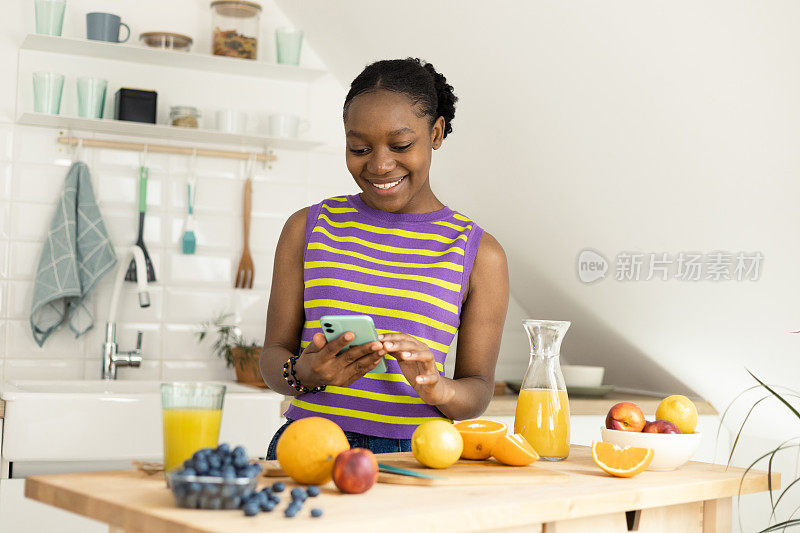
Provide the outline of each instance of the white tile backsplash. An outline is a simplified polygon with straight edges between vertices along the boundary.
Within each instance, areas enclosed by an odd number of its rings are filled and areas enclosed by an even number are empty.
[[[0,199],[5,200],[10,199],[11,195],[11,185],[12,167],[11,163],[0,163]]]
[[[55,203],[47,204],[20,202],[16,201],[11,204],[11,218],[10,229],[13,240],[38,241],[43,241],[50,226],[50,223],[55,211]]]
[[[4,380],[75,380],[84,378],[84,369],[85,363],[84,359],[35,359],[27,358],[5,358]]]
[[[42,250],[42,243],[34,242],[11,242],[9,249],[9,276],[13,279],[32,279],[33,275],[36,271]]]
[[[13,318],[23,319],[30,315],[30,310],[33,287],[33,282],[25,281],[16,281],[10,285],[8,297],[8,317]]]
[[[19,201],[55,204],[63,190],[67,169],[62,166],[51,164],[16,163],[12,171],[12,199]]]
[[[227,368],[223,360],[214,358],[210,358],[206,360],[196,361],[182,361],[172,360],[163,362],[161,379],[168,381],[200,381],[220,379],[226,379],[230,380],[235,379],[235,372],[233,368]]]
[[[6,353],[8,357],[47,358],[80,358],[84,356],[85,350],[85,335],[76,339],[74,334],[66,323],[52,333],[42,347],[38,346],[33,337],[30,326],[29,320],[7,320],[7,327],[8,344]]]
[[[10,243],[6,241],[0,241],[0,279],[4,279],[9,277],[10,269],[10,258],[9,253],[10,247]]]
[[[169,322],[192,323],[199,323],[217,316],[221,312],[230,311],[232,306],[231,289],[221,290],[198,290],[172,288],[165,290],[165,315]]]

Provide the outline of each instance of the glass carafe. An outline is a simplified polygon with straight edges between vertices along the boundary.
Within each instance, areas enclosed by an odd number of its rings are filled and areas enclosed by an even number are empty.
[[[538,453],[543,460],[556,461],[566,459],[569,453],[570,418],[568,397],[559,361],[561,341],[570,325],[568,321],[529,320],[523,320],[523,325],[529,337],[531,349],[530,362],[522,383],[515,413],[515,432],[523,435]]]

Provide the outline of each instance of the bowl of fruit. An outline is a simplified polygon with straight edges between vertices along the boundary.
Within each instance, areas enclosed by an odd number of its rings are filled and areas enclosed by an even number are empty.
[[[656,412],[656,421],[647,421],[641,409],[634,403],[624,402],[614,405],[608,412],[605,427],[601,427],[602,440],[621,448],[632,447],[652,449],[654,453],[652,461],[646,470],[657,471],[668,471],[676,469],[690,460],[700,446],[701,433],[695,431],[697,424],[697,411],[695,405],[685,396],[676,395],[663,399]]]
[[[206,448],[199,450],[179,468],[166,472],[167,483],[173,493],[176,503],[179,507],[200,509],[240,509],[256,494],[257,481],[262,467],[258,464],[251,464],[243,447],[239,446],[231,450],[227,444],[222,444],[216,448]]]

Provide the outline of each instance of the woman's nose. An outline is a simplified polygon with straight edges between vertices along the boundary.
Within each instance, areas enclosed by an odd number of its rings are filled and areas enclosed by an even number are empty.
[[[378,175],[385,174],[392,171],[396,166],[396,162],[389,151],[385,150],[374,150],[367,164],[367,171],[374,175]]]

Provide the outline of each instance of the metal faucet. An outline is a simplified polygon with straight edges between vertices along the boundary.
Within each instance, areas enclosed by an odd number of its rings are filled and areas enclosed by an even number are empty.
[[[143,251],[139,246],[134,245],[129,248],[120,262],[113,290],[106,330],[105,341],[103,345],[103,360],[101,374],[103,380],[115,380],[117,376],[117,366],[139,367],[142,361],[141,352],[143,332],[138,330],[136,349],[129,351],[119,351],[116,341],[116,314],[123,282],[131,258],[133,258],[136,267],[139,302],[140,307],[144,308],[149,307],[150,301],[147,283],[147,276],[145,259]]]

